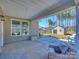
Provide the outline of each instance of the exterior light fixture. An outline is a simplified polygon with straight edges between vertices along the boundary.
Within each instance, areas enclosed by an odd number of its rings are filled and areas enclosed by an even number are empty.
[[[0,15],[0,21],[5,21],[4,16],[2,15]]]

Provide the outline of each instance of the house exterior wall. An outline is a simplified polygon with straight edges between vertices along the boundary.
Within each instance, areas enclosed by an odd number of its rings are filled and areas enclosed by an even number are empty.
[[[29,30],[32,40],[37,40],[39,36],[39,29],[38,20],[37,19],[35,20],[31,20],[29,26],[30,24],[29,29]]]
[[[16,41],[27,40],[28,40],[28,35],[24,36],[11,36],[11,19],[18,19],[18,18],[13,17],[5,16],[4,27],[4,33],[5,31],[4,35],[5,33],[4,37],[5,35],[4,41],[5,45],[7,43],[11,43]],[[26,21],[28,20],[19,19],[19,22],[20,21]]]
[[[68,27],[66,29],[65,27],[64,33],[66,34],[70,34],[71,36],[74,32],[75,34],[76,29],[75,28],[77,27]]]
[[[59,26],[57,26],[57,27],[52,30],[52,31],[57,30],[57,34],[64,34],[64,28],[63,28]],[[54,33],[53,32],[53,34],[54,34]]]
[[[1,6],[0,9],[0,15],[3,15],[3,12]]]

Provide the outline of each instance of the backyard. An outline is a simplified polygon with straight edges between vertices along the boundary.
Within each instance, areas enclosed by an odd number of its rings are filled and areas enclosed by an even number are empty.
[[[70,7],[72,8],[69,8],[65,10],[59,12],[53,15],[51,15],[45,18],[39,20],[39,33],[42,37],[43,34],[43,36],[54,37],[59,39],[68,40],[70,37],[71,36],[76,33],[76,15],[75,10],[76,12],[75,7]],[[74,12],[73,13],[73,11],[74,11]]]
[[[8,44],[3,47],[3,50],[1,56],[0,54],[0,59],[47,59],[48,58],[48,54],[47,56],[49,50],[48,47],[48,45],[52,44],[55,45],[63,44],[66,42],[61,41],[56,38],[48,37],[44,37],[40,38],[36,41],[22,41]],[[76,59],[78,59],[79,57],[79,47],[77,42],[75,45],[73,45],[69,44],[70,45],[77,51],[77,54]],[[68,42],[67,44],[68,46]],[[28,48],[27,49],[27,47],[28,47]]]
[[[51,37],[61,38],[64,39],[68,39],[70,35],[65,35],[53,34],[43,34],[43,35]]]

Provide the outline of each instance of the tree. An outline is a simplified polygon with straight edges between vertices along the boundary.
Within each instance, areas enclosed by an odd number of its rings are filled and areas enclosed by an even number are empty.
[[[49,28],[52,29],[52,28],[55,24],[55,22],[54,22],[50,19],[48,19]]]
[[[59,26],[61,26],[62,20],[61,22],[62,18],[62,14],[57,14],[57,17],[59,21]]]
[[[71,11],[72,11],[72,9],[68,9],[70,10],[67,10],[65,18],[66,18],[67,22],[67,27],[71,25],[68,25],[68,21],[70,20],[71,22],[70,22],[72,25],[72,20],[73,21],[75,16],[74,15]]]
[[[57,15],[59,22],[59,26],[62,22],[63,25],[63,20],[65,20],[65,26],[69,27],[68,26],[68,21],[71,20],[72,21],[73,20],[75,16],[71,13],[71,9],[69,9],[65,11],[60,13],[61,14],[57,14]],[[71,21],[71,23],[72,23],[72,22]]]

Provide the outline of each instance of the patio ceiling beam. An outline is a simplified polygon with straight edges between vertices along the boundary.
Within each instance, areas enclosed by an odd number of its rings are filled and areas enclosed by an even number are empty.
[[[76,42],[78,42],[79,44],[79,0],[75,0],[76,8]]]
[[[72,6],[75,6],[74,0],[71,1],[72,0],[68,0],[70,1],[64,2],[63,4],[55,4],[54,7],[52,6],[46,9],[45,9],[39,13],[32,17],[32,19],[39,19],[47,16],[58,12],[59,11],[63,10]],[[60,3],[60,2],[59,1],[59,3]]]
[[[79,0],[74,0],[76,6],[78,6],[79,4]]]

